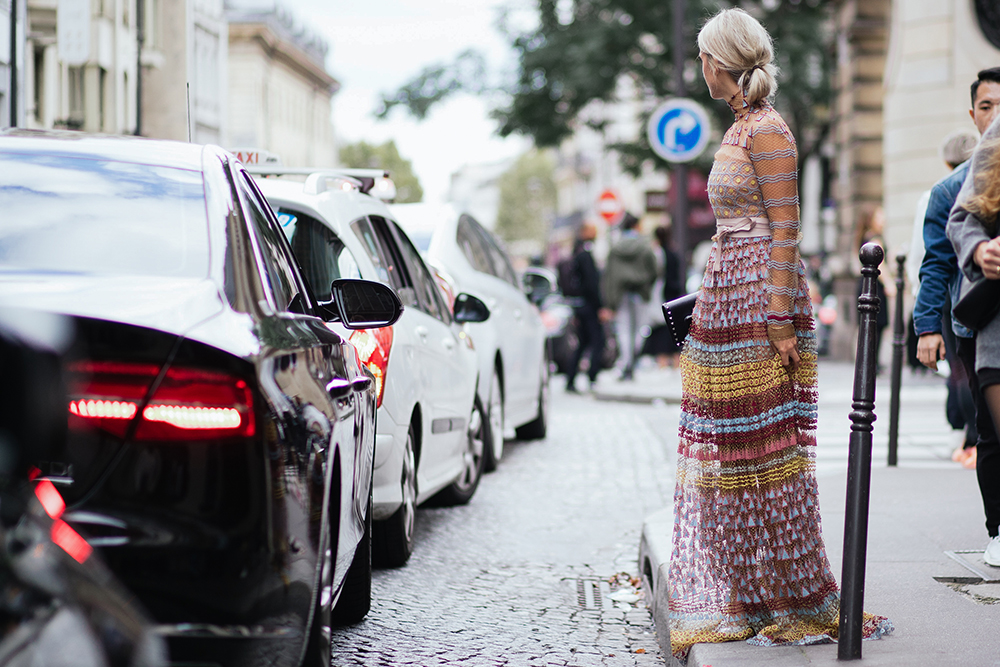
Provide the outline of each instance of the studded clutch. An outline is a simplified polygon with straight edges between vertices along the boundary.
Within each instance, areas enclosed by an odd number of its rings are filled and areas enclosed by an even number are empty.
[[[662,304],[663,315],[670,335],[670,341],[676,350],[680,351],[688,334],[694,306],[697,298],[696,292],[678,298]]]

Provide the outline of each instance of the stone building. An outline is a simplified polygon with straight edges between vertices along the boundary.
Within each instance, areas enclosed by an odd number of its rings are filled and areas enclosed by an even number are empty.
[[[27,24],[24,59],[18,64],[23,74],[21,92],[23,99],[24,119],[23,126],[42,129],[62,128],[109,133],[133,133],[136,120],[136,74],[137,68],[135,0],[27,0]]]
[[[142,136],[227,146],[226,121],[227,61],[228,37],[223,0],[137,0],[144,3],[144,27],[142,100]]]
[[[340,84],[324,69],[328,45],[324,40],[296,26],[290,15],[278,6],[270,5],[264,8],[233,5],[226,7],[229,26],[229,110],[230,148],[259,148],[278,155],[286,167],[336,166],[338,162],[331,113],[332,98]]]
[[[834,190],[838,213],[837,253],[830,259],[840,310],[831,348],[832,355],[846,359],[854,355],[858,264],[855,237],[858,215],[867,206],[883,205],[886,216],[885,241],[890,255],[882,267],[886,282],[894,276],[896,254],[907,250],[911,239],[916,204],[920,195],[948,172],[938,152],[945,136],[958,129],[975,129],[967,112],[971,106],[969,87],[980,69],[1000,65],[1000,5],[994,0],[837,0],[835,7],[837,43],[836,105],[834,111],[834,146],[837,166]],[[887,356],[890,345],[883,344],[882,354]]]

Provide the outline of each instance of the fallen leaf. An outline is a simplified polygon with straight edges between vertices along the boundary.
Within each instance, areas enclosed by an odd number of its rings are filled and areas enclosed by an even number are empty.
[[[647,651],[643,648],[638,648],[640,649],[636,649],[635,653],[640,654],[645,654],[646,652]]]

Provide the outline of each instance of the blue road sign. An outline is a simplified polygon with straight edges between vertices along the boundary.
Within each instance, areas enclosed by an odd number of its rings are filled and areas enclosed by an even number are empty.
[[[692,100],[685,98],[675,98],[659,106],[650,117],[647,127],[648,140],[654,152],[665,160],[672,162],[687,162],[699,156],[706,148],[709,138],[709,119],[703,107]]]

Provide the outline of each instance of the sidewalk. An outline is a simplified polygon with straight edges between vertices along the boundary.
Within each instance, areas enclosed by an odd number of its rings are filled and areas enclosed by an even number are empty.
[[[1000,569],[989,568],[980,559],[987,540],[975,473],[950,461],[950,450],[960,439],[946,423],[944,415],[945,390],[941,378],[904,373],[900,421],[899,467],[889,468],[886,464],[890,377],[887,372],[878,378],[864,609],[891,618],[897,630],[886,639],[862,644],[863,664],[882,666],[927,666],[1000,667]],[[846,473],[853,366],[824,361],[820,367],[820,395],[817,462],[824,535],[834,574],[841,579]],[[764,648],[733,642],[695,645],[689,660],[690,667],[795,667],[839,664],[836,645]],[[646,519],[639,555],[660,642],[669,656],[669,638],[665,630],[667,561],[669,557],[672,510],[668,507]],[[633,383],[616,383],[613,375],[594,388],[597,399],[678,402],[680,393],[679,375],[673,371],[647,368]]]

